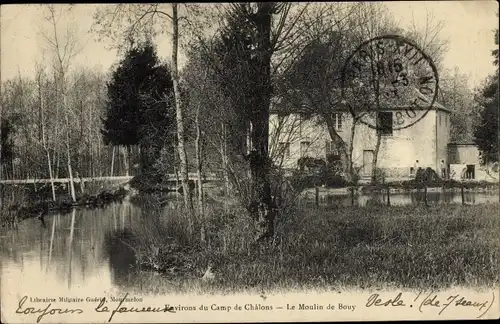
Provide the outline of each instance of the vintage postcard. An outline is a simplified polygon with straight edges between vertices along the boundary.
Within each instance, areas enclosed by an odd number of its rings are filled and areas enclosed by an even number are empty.
[[[494,1],[397,1],[391,2],[309,2],[1,5],[0,10],[1,47],[0,160],[0,294],[2,323],[178,323],[476,319],[499,318],[500,231],[498,61],[498,3]]]

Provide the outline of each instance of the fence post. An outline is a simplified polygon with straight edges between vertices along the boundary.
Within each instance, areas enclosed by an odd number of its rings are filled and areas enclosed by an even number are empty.
[[[316,186],[315,189],[315,204],[317,208],[319,205],[319,187]]]
[[[351,194],[351,206],[354,206],[354,187],[352,187],[350,188]]]
[[[387,185],[387,206],[391,207],[389,206],[391,206],[390,197],[390,187],[391,186]]]
[[[446,192],[446,183],[443,183],[442,192],[442,197],[443,195],[442,199],[445,203],[445,204],[447,203]]]
[[[464,192],[464,187],[462,183],[461,188],[461,195],[462,205],[465,205]]]
[[[427,196],[427,187],[425,183],[424,186],[424,202],[426,207],[430,206],[428,205]]]

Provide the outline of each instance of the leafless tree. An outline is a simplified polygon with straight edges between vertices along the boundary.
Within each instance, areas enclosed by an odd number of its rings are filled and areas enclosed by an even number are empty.
[[[56,192],[55,188],[53,171],[52,167],[52,163],[49,146],[47,138],[47,132],[45,112],[45,94],[43,93],[44,89],[44,80],[46,84],[47,82],[43,69],[40,64],[37,64],[36,73],[36,79],[38,91],[40,127],[40,136],[41,144],[46,155],[47,159],[47,165],[49,173],[49,177],[51,185],[52,198],[55,202],[56,198]]]
[[[67,78],[69,69],[74,58],[81,50],[73,28],[68,23],[65,33],[61,36],[59,21],[64,15],[69,13],[70,8],[59,7],[59,11],[55,5],[49,5],[44,7],[46,10],[46,20],[50,26],[48,30],[40,27],[40,34],[45,42],[47,51],[51,54],[51,61],[55,76],[56,92],[61,101],[56,101],[56,105],[61,105],[64,122],[63,120],[66,153],[70,190],[73,201],[76,201],[76,195],[74,185],[74,181],[73,168],[71,154],[71,132],[70,115],[72,111],[69,106],[68,101],[68,91]]]
[[[375,93],[379,95],[383,86],[379,81],[373,83],[377,74],[373,65],[369,74],[364,81],[365,87],[359,89],[358,94],[346,102],[342,97],[340,89],[341,85],[342,69],[346,61],[359,45],[377,36],[390,35],[414,35],[419,36],[417,44],[425,44],[425,48],[432,48],[436,54],[445,49],[437,34],[440,32],[441,24],[429,19],[425,32],[415,27],[410,31],[406,31],[398,27],[393,17],[383,3],[358,3],[341,6],[317,5],[316,10],[307,11],[302,23],[310,33],[309,37],[305,43],[301,58],[290,65],[289,73],[283,75],[282,89],[280,93],[286,103],[282,109],[290,109],[302,113],[306,116],[320,116],[319,123],[326,126],[331,139],[340,150],[342,156],[343,170],[351,181],[356,178],[357,171],[354,166],[353,159],[354,137],[361,122],[372,115],[368,110],[362,111],[361,107],[368,107],[368,102],[374,100],[369,96]],[[350,123],[350,134],[349,138],[339,136],[335,126],[335,113],[349,111],[352,105],[356,106],[357,114],[353,115]],[[381,141],[381,132],[377,132],[375,147],[372,164],[372,180],[377,181],[377,163]],[[366,88],[367,83],[371,85],[374,89]],[[371,102],[373,107],[377,102]],[[375,122],[379,123],[376,117]]]
[[[206,14],[199,4],[173,4],[119,4],[99,9],[95,15],[95,23],[92,30],[102,37],[111,39],[121,50],[141,39],[150,39],[160,34],[167,32],[167,25],[171,27],[171,37],[172,51],[171,55],[176,113],[178,148],[182,184],[185,207],[192,211],[193,207],[190,188],[188,184],[188,158],[186,154],[184,108],[179,86],[180,81],[179,74],[179,49],[181,36],[192,36],[200,31],[202,23],[202,17]]]
[[[449,70],[441,71],[440,75],[439,94],[437,100],[446,107],[451,110],[450,121],[450,142],[467,143],[472,142],[474,129],[478,124],[480,120],[479,111],[475,109],[474,98],[474,94],[468,85],[468,77],[456,68],[450,72]]]
[[[367,24],[374,24],[381,10],[376,4],[346,4],[335,6],[328,4],[315,5],[314,10],[308,11],[303,19],[301,28],[308,30],[308,36],[303,46],[300,56],[282,76],[280,95],[283,99],[283,105],[279,108],[285,113],[290,110],[301,113],[305,118],[326,126],[331,140],[341,153],[344,172],[351,181],[354,177],[354,170],[352,160],[352,154],[354,134],[360,116],[355,116],[351,125],[351,140],[347,141],[339,135],[336,125],[336,113],[344,113],[346,107],[343,103],[340,90],[341,82],[341,70],[348,56],[365,37],[370,37],[360,28],[366,28]],[[377,25],[370,29],[378,28]]]

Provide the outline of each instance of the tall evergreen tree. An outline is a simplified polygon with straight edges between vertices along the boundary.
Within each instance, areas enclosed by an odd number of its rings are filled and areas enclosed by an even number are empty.
[[[271,77],[271,59],[274,49],[271,37],[272,29],[272,15],[278,13],[282,5],[273,2],[267,3],[260,2],[255,4],[234,4],[228,14],[225,28],[222,30],[220,46],[217,50],[218,56],[222,59],[224,68],[219,70],[226,96],[230,97],[237,116],[237,122],[232,126],[246,129],[249,125],[249,135],[251,141],[250,152],[246,157],[250,165],[251,181],[251,192],[246,203],[250,213],[257,222],[259,230],[258,240],[273,236],[274,232],[275,207],[271,197],[271,189],[269,176],[271,167],[268,148],[269,132],[269,113],[272,92]]]
[[[103,126],[102,133],[106,144],[123,145],[129,149],[133,145],[139,145],[141,149],[141,165],[142,169],[148,169],[159,155],[161,149],[172,138],[173,116],[173,84],[170,70],[167,66],[161,63],[156,53],[155,47],[150,43],[131,48],[113,73],[111,82],[107,83],[108,101],[106,116],[103,120]]]
[[[14,130],[14,126],[9,119],[2,118],[0,124],[1,130],[0,135],[1,133],[1,142],[0,140],[1,148],[1,159],[0,163],[2,164],[10,162],[13,156],[13,148],[14,150],[12,139],[12,134]]]
[[[255,98],[258,94],[256,91],[257,87],[257,61],[253,52],[253,37],[254,31],[248,21],[243,15],[239,15],[233,10],[227,18],[227,22],[223,29],[220,37],[214,47],[214,52],[216,59],[220,66],[217,70],[216,77],[216,81],[219,85],[225,97],[229,99],[233,107],[232,115],[233,119],[228,124],[229,144],[233,152],[237,152],[243,155],[247,153],[248,148],[246,146],[245,139],[246,133],[241,131],[246,129],[251,116]]]

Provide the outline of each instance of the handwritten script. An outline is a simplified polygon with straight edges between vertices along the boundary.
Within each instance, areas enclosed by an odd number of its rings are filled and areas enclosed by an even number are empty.
[[[375,293],[369,296],[365,306],[368,307],[411,307],[417,306],[420,313],[424,312],[426,308],[430,308],[439,309],[439,315],[452,308],[463,307],[469,308],[472,310],[476,310],[479,314],[476,318],[481,318],[486,314],[493,304],[495,300],[495,295],[493,291],[491,300],[472,300],[461,294],[456,294],[443,296],[442,297],[432,291],[426,295],[422,295],[422,291],[418,293],[417,297],[410,300],[409,298],[405,299],[402,292],[399,293],[388,298],[386,297],[382,297],[379,293]]]
[[[469,314],[481,318],[488,312],[495,301],[495,295],[493,291],[491,297],[487,295],[482,297],[471,297],[463,293],[444,294],[432,292],[413,294],[407,292],[385,293],[379,292],[371,294],[366,301],[365,308],[390,308],[394,307],[402,309],[411,308],[416,312],[422,313],[428,311],[441,315],[447,312],[454,314],[461,310],[465,310]],[[87,298],[87,302],[91,303],[85,312],[101,313],[108,318],[107,323],[117,318],[118,314],[129,313],[176,313],[176,311],[183,311],[185,307],[175,307],[168,304],[161,306],[131,306],[130,303],[137,302],[136,298],[127,298],[130,294],[126,293],[122,298],[111,297],[109,301],[106,297],[98,298]],[[19,300],[15,313],[23,316],[36,316],[36,323],[40,323],[42,319],[49,316],[60,315],[72,316],[84,313],[82,308],[55,307],[55,298],[40,299],[24,296]],[[348,309],[355,311],[357,305],[349,305],[338,302],[338,308],[329,304],[326,309],[330,311],[338,309],[340,311]],[[298,310],[319,310],[323,310],[323,305],[318,304],[308,307],[299,305]],[[246,304],[244,310],[265,309],[259,304]],[[231,306],[218,306],[214,303],[210,310],[230,310]],[[198,310],[203,311],[208,311],[208,307],[202,304]],[[234,311],[241,311],[242,307],[235,304]],[[295,310],[295,306],[287,304],[287,309]],[[273,310],[272,306],[266,305],[268,309]],[[197,310],[196,308],[186,307],[190,310]],[[275,309],[283,309],[282,306]]]
[[[121,299],[116,307],[108,307],[108,303],[105,297],[100,300],[98,305],[94,309],[95,312],[100,313],[110,313],[108,320],[109,323],[117,313],[143,313],[147,312],[162,313],[168,312],[169,313],[175,313],[174,307],[166,305],[163,307],[153,307],[149,306],[137,307],[132,307],[124,306],[124,303],[129,293],[126,293],[124,297]],[[23,296],[20,300],[15,313],[23,315],[38,315],[36,322],[38,323],[42,320],[44,316],[50,315],[69,314],[82,314],[83,310],[80,308],[58,308],[52,307],[52,302],[42,306],[32,307],[25,305],[28,299],[28,296]]]
[[[29,296],[23,296],[19,302],[18,307],[15,314],[22,314],[26,315],[35,314],[41,314],[37,318],[37,323],[39,323],[43,317],[47,315],[66,314],[79,314],[83,313],[83,310],[78,308],[71,309],[69,308],[61,309],[63,308],[51,308],[52,303],[48,303],[44,308],[42,305],[42,308],[28,307],[23,308],[25,303]]]
[[[120,301],[118,305],[114,310],[110,311],[106,305],[106,297],[102,298],[99,304],[95,309],[95,311],[100,313],[105,312],[112,312],[107,322],[110,322],[116,313],[139,312],[164,312],[175,313],[174,307],[166,305],[163,307],[149,307],[151,306],[139,308],[135,307],[128,307],[122,306],[125,300],[128,295],[128,292]]]

